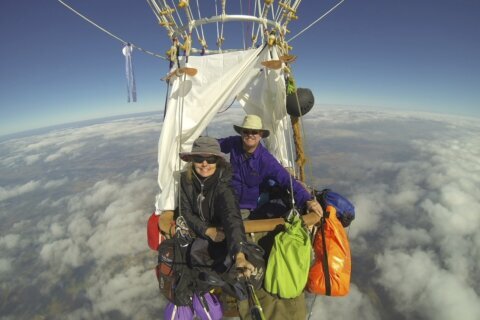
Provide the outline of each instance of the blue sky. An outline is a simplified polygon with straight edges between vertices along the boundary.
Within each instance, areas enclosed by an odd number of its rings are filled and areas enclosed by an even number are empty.
[[[390,0],[346,0],[336,11],[291,43],[298,58],[294,68],[298,86],[312,88],[318,104],[384,107],[399,110],[414,110],[480,117],[480,19],[480,2],[473,0]],[[41,1],[5,0],[0,3],[0,33],[3,43],[0,53],[0,94],[2,98],[0,109],[0,135],[56,124],[105,116],[164,109],[165,83],[159,80],[167,72],[167,62],[138,51],[133,52],[139,102],[127,104],[127,97],[122,44],[79,18],[55,0]],[[68,3],[98,23],[122,38],[146,49],[163,54],[169,46],[164,30],[158,26],[146,1],[120,0],[69,0]],[[293,34],[309,24],[336,2],[328,0],[322,1],[304,0],[298,13],[300,19],[291,24]]]

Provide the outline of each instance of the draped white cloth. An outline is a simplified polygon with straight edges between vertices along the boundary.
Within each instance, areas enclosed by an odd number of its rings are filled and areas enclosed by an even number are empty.
[[[184,76],[171,78],[171,89],[168,97],[167,110],[159,141],[158,152],[158,182],[160,191],[156,198],[156,214],[166,210],[174,210],[178,202],[178,183],[181,170],[185,163],[179,159],[179,152],[190,151],[194,140],[201,134],[221,107],[230,102],[236,97],[248,114],[257,114],[262,118],[265,128],[271,130],[271,136],[267,139],[266,144],[271,151],[284,165],[288,165],[288,152],[286,135],[287,119],[285,106],[286,100],[286,89],[282,70],[268,70],[260,64],[264,61],[276,58],[276,52],[267,47],[250,50],[205,56],[189,56],[188,67],[196,68],[198,72],[194,77]]]

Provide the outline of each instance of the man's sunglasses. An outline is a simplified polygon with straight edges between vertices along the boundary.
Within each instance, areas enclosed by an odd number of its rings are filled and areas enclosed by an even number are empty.
[[[255,135],[259,133],[259,131],[257,130],[242,130],[243,134],[248,135]]]
[[[205,156],[193,156],[192,158],[193,162],[198,163],[202,163],[205,161],[209,164],[213,164],[217,163],[218,158],[215,156],[203,157]]]

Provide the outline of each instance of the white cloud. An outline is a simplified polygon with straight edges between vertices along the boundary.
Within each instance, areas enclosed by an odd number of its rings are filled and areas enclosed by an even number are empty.
[[[108,204],[115,199],[120,187],[117,183],[112,183],[107,180],[103,180],[95,183],[93,187],[86,190],[86,191],[73,196],[68,202],[68,211],[73,212],[79,210],[94,210],[99,208]]]
[[[41,159],[46,163],[68,159],[72,159],[80,156],[87,145],[90,148],[110,146],[112,143],[119,144],[129,143],[121,139],[126,137],[131,138],[139,138],[144,136],[159,135],[161,126],[160,121],[154,116],[140,116],[107,122],[88,125],[81,127],[74,127],[54,130],[44,134],[9,140],[0,144],[0,148],[4,149],[9,156],[0,155],[0,163],[7,167],[14,167],[21,166],[25,164],[30,165],[38,164]]]
[[[90,234],[91,235],[93,232],[93,228],[91,223],[89,219],[81,214],[82,213],[77,213],[72,219],[68,226],[67,231],[70,237],[80,242],[80,243],[84,243]]]
[[[410,253],[398,251],[390,251],[378,256],[376,260],[381,272],[376,280],[387,289],[389,296],[395,300],[395,307],[401,313],[411,317],[419,316],[424,319],[447,320],[459,318],[470,320],[478,319],[480,314],[479,296],[471,287],[453,274],[439,266],[439,262],[434,253],[417,250]]]
[[[58,273],[62,274],[70,269],[83,265],[88,261],[95,261],[95,265],[102,266],[108,264],[117,257],[122,257],[129,253],[142,251],[146,249],[145,217],[146,213],[138,209],[153,201],[153,193],[144,190],[152,190],[155,185],[154,179],[149,174],[137,171],[125,177],[118,176],[110,180],[97,181],[93,186],[81,192],[69,197],[66,215],[47,216],[39,226],[43,231],[39,238],[42,248],[40,252],[42,260]],[[131,232],[134,225],[138,228],[135,232]]]
[[[380,223],[384,218],[383,215],[389,209],[383,200],[387,197],[386,185],[377,185],[373,187],[363,188],[351,199],[355,206],[355,209],[358,213],[350,230],[350,236],[355,239],[359,235],[378,230]]]
[[[41,155],[39,154],[31,154],[33,155],[28,155],[24,157],[24,160],[26,165],[30,165],[36,162],[40,159]]]
[[[152,297],[150,294],[152,287],[158,288],[152,278],[155,275],[153,270],[146,270],[139,266],[128,266],[119,273],[110,273],[112,272],[99,273],[94,283],[87,291],[87,295],[93,303],[93,314],[101,315],[113,311],[118,311],[124,316],[130,319],[143,319],[151,317],[144,303],[138,303],[138,301],[144,301],[155,302],[158,306],[159,310],[165,302],[161,303],[157,296]]]
[[[20,241],[20,235],[18,234],[7,234],[7,235],[0,237],[0,247],[4,247],[7,249],[13,249],[17,247]]]
[[[131,234],[132,225],[144,225],[145,221],[141,218],[145,213],[138,210],[139,206],[153,200],[152,193],[145,193],[144,190],[152,189],[152,180],[142,176],[137,172],[128,177],[124,185],[118,186],[115,199],[112,199],[101,214],[96,217],[96,231],[87,241],[88,246],[90,247],[96,260],[101,262],[106,261],[118,255],[122,255],[126,252],[132,252],[144,249],[146,241],[146,236],[145,231]],[[135,201],[130,197],[136,194]]]
[[[456,318],[479,319],[480,265],[480,214],[480,164],[479,123],[467,120],[423,115],[326,109],[322,108],[309,114],[304,121],[308,142],[314,146],[312,159],[314,180],[331,183],[319,187],[331,187],[347,196],[356,206],[357,216],[349,230],[353,259],[353,280],[350,295],[340,298],[317,297],[313,315],[314,319],[327,315],[342,319],[381,319],[390,317],[389,310],[396,310],[398,316],[406,318],[441,319]],[[12,212],[8,221],[13,221],[10,233],[0,237],[1,260],[0,270],[4,270],[4,275],[11,274],[27,256],[18,259],[13,252],[27,255],[26,248],[35,248],[27,254],[39,276],[21,290],[28,291],[38,285],[48,295],[58,291],[68,297],[61,301],[70,312],[68,319],[109,318],[108,312],[118,312],[128,319],[145,319],[160,314],[164,299],[160,299],[154,272],[155,254],[147,249],[145,227],[157,191],[154,152],[149,169],[135,170],[118,164],[130,161],[128,154],[134,140],[137,147],[146,141],[145,150],[155,149],[151,142],[157,140],[160,126],[157,119],[134,118],[76,128],[59,130],[44,135],[2,143],[1,163],[10,165],[6,171],[16,166],[20,173],[28,163],[33,176],[13,185],[0,187],[0,201],[18,196],[14,202],[2,201],[2,215]],[[210,135],[217,137],[233,134],[232,124],[241,122],[243,111],[237,110],[217,116],[209,131]],[[96,151],[93,165],[108,163],[109,172],[98,167],[98,175],[91,175],[75,157],[92,150]],[[64,165],[75,172],[74,178],[54,171]],[[86,299],[82,306],[69,304],[69,299]],[[378,288],[387,295],[388,300],[374,291]],[[120,153],[128,156],[120,158],[113,156]],[[115,152],[102,154],[104,148]]]
[[[26,183],[9,187],[0,187],[0,201],[6,200],[15,197],[41,189],[49,189],[56,188],[65,184],[68,180],[68,178],[62,178],[64,179],[50,180],[32,180]]]
[[[388,239],[386,239],[385,247],[393,249],[402,249],[416,247],[425,247],[431,245],[432,239],[430,235],[428,230],[422,228],[408,227],[397,222],[394,222],[391,227],[391,230],[388,230],[389,234]]]
[[[407,150],[410,154],[404,162],[394,158],[380,164],[375,154],[356,164],[357,168],[346,168],[346,175],[359,180],[354,186],[352,199],[356,206],[357,218],[352,224],[350,232],[354,256],[368,255],[371,250],[380,249],[384,253],[376,255],[379,283],[394,302],[394,308],[407,317],[431,319],[452,319],[459,315],[466,319],[480,319],[480,302],[478,281],[480,277],[478,241],[478,231],[480,227],[480,202],[478,198],[480,191],[480,174],[478,158],[480,147],[478,140],[480,132],[478,124],[462,120],[462,131],[448,129],[450,125],[448,121],[438,119],[442,135],[430,132],[424,137],[416,136],[409,145],[406,139],[403,146],[395,142],[392,149],[384,149],[384,157],[395,152],[395,147]],[[406,119],[402,119],[407,129],[411,125]],[[337,126],[341,126],[337,118]],[[395,122],[400,120],[390,119]]]
[[[37,189],[41,187],[41,183],[38,181],[30,181],[26,183],[21,185],[17,185],[13,187],[8,188],[0,187],[0,201],[1,201],[21,195],[32,191]]]
[[[48,162],[56,160],[68,155],[70,159],[79,155],[79,150],[85,146],[85,143],[72,143],[74,144],[69,144],[60,148],[54,153],[47,156],[43,161]]]
[[[311,310],[311,319],[322,319],[327,318],[347,320],[366,319],[371,320],[382,319],[379,313],[376,309],[369,296],[359,290],[358,287],[353,284],[347,297],[337,297],[317,296],[316,298],[313,296],[307,296],[307,310],[309,315],[313,299],[316,299]]]
[[[68,178],[65,178],[61,179],[47,181],[44,185],[44,188],[48,189],[55,188],[59,187],[66,184],[67,183],[69,179]]]
[[[3,274],[7,274],[13,269],[12,264],[13,259],[0,258],[0,278],[3,278]]]
[[[40,251],[40,256],[44,263],[50,266],[51,270],[55,270],[57,276],[73,268],[83,265],[88,259],[88,254],[81,246],[81,244],[77,243],[71,239],[65,238],[67,239],[62,239],[43,244],[42,248]]]

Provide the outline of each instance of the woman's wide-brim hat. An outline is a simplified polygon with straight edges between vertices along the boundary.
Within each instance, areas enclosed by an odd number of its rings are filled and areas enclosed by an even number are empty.
[[[180,158],[184,161],[190,162],[193,156],[199,155],[212,156],[216,156],[225,159],[225,154],[221,152],[220,146],[218,142],[215,138],[209,137],[199,137],[193,142],[192,151],[190,152],[183,152],[179,154]]]
[[[256,115],[248,115],[246,116],[245,116],[244,120],[241,126],[235,125],[233,125],[234,129],[237,133],[242,134],[242,131],[246,129],[247,130],[257,130],[262,132],[262,137],[264,138],[268,137],[270,133],[269,130],[263,129],[262,121],[260,117]]]

